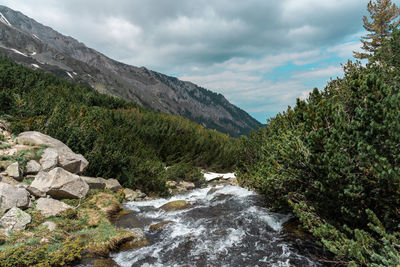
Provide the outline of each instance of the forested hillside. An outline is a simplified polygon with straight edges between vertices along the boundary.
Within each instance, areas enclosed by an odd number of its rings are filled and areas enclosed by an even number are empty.
[[[221,171],[230,169],[234,166],[236,145],[237,141],[224,134],[215,131],[207,130],[203,127],[179,116],[163,114],[143,108],[134,103],[101,94],[88,87],[68,82],[48,74],[23,67],[6,59],[0,58],[0,112],[2,117],[10,122],[13,133],[29,130],[38,130],[62,141],[75,151],[84,155],[91,164],[85,174],[92,176],[115,177],[126,187],[139,188],[147,192],[166,193],[165,183],[167,174],[165,167],[176,164],[189,171],[197,171],[194,166]]]
[[[315,88],[306,101],[298,99],[294,108],[289,108],[284,112],[269,120],[267,126],[251,134],[250,138],[242,138],[242,154],[239,166],[241,183],[257,190],[265,196],[269,205],[276,210],[283,210],[291,212],[297,216],[303,228],[311,232],[324,247],[336,256],[336,260],[327,262],[341,265],[360,266],[399,266],[400,262],[400,63],[400,31],[396,29],[383,39],[381,35],[369,35],[371,49],[362,56],[370,61],[364,66],[360,63],[348,62],[344,67],[345,74],[343,78],[330,81],[322,92]],[[375,42],[374,37],[379,37],[380,43]],[[378,1],[379,5],[391,1]],[[393,18],[387,15],[385,20]]]

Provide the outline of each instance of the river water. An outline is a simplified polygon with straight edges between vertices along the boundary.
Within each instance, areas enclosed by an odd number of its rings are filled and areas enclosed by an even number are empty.
[[[282,225],[290,216],[273,213],[264,208],[261,197],[255,193],[240,187],[228,185],[216,185],[192,191],[186,194],[174,196],[170,199],[160,199],[138,202],[127,202],[124,208],[136,211],[119,219],[117,225],[124,227],[139,227],[144,230],[150,245],[145,247],[112,254],[111,256],[116,263],[121,266],[279,266],[321,266],[297,250],[298,244],[292,239],[288,238],[282,229]],[[183,210],[166,212],[160,209],[163,204],[174,200],[184,200],[190,203],[191,207]],[[150,231],[148,226],[165,221],[173,221],[159,229]]]

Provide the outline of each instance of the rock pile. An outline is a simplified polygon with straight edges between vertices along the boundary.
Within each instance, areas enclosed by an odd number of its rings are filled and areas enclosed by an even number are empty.
[[[60,201],[62,199],[80,199],[85,197],[90,189],[108,189],[116,192],[123,188],[116,179],[109,179],[79,176],[87,167],[89,163],[81,154],[74,153],[70,148],[60,141],[49,136],[35,131],[24,132],[20,134],[17,139],[12,139],[10,134],[0,124],[1,135],[4,143],[0,150],[0,155],[10,158],[21,150],[31,150],[39,147],[44,149],[39,160],[29,160],[24,167],[17,162],[11,162],[7,160],[0,161],[0,169],[4,170],[0,175],[0,232],[7,235],[14,231],[23,230],[27,224],[31,222],[31,216],[22,210],[24,210],[32,206],[32,202],[36,201],[36,208],[45,217],[54,216],[68,209],[75,208]],[[137,200],[147,197],[142,192],[128,189],[124,189],[125,193],[130,200]],[[32,180],[30,184],[26,182]]]

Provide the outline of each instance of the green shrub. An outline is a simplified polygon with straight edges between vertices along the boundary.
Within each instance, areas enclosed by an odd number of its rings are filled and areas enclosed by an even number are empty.
[[[238,165],[239,180],[242,184],[255,188],[264,195],[273,209],[294,212],[307,229],[314,234],[327,249],[336,254],[339,259],[345,259],[356,264],[376,266],[395,266],[400,263],[399,241],[400,227],[400,81],[398,69],[394,68],[390,56],[387,62],[380,60],[378,64],[372,60],[366,67],[350,62],[345,66],[345,78],[330,81],[322,93],[315,88],[306,101],[297,100],[296,106],[268,121],[268,125],[246,138],[241,139],[243,152]],[[396,30],[392,38],[386,45],[398,47],[400,43],[400,33]],[[400,51],[387,48],[383,51]]]
[[[182,181],[182,180],[191,182],[195,183],[196,186],[198,186],[205,182],[204,177],[202,173],[200,168],[194,166],[186,163],[178,163],[167,168],[166,171],[166,179],[169,180],[178,181]]]
[[[160,194],[166,194],[164,166],[172,165],[182,162],[195,166],[220,171],[231,170],[234,166],[236,159],[235,155],[238,148],[238,142],[227,135],[214,131],[207,130],[203,127],[182,117],[160,113],[143,108],[134,103],[101,94],[88,87],[71,83],[42,72],[28,69],[0,57],[0,105],[0,113],[6,115],[12,132],[16,134],[22,131],[35,130],[42,132],[62,141],[74,151],[83,154],[90,163],[84,175],[96,177],[115,178],[124,186],[137,188],[147,193],[152,192]]]

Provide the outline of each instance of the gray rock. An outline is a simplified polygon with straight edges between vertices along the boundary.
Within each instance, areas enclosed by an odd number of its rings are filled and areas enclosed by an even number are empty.
[[[6,170],[6,174],[10,177],[14,179],[19,181],[22,180],[22,171],[19,166],[18,162],[14,162],[14,163],[8,166]]]
[[[183,187],[187,190],[191,190],[195,188],[195,184],[191,182],[181,181],[179,182],[179,186]]]
[[[12,185],[18,185],[19,183],[19,182],[12,178],[7,176],[2,176],[1,178],[1,182],[6,183]]]
[[[82,176],[81,175],[82,180],[83,180],[89,185],[89,189],[104,189],[106,185],[106,180],[102,178],[99,177],[97,178]]]
[[[68,210],[66,209],[73,208],[73,207],[60,201],[54,199],[48,198],[41,198],[37,201],[36,208],[36,209],[40,211],[43,216],[46,217],[55,216],[62,212]]]
[[[31,131],[27,132],[24,132],[18,135],[18,143],[23,143],[41,145],[47,145],[57,151],[59,156],[59,166],[68,171],[74,173],[79,173],[83,172],[86,167],[88,166],[88,162],[81,154],[77,154],[73,152],[70,148],[60,141],[49,136],[35,131]]]
[[[16,186],[0,182],[0,197],[1,201],[0,206],[0,214],[4,214],[1,212],[5,212],[14,207],[16,207],[24,209],[29,207],[30,203],[30,199],[29,194],[27,190],[23,188],[20,188]]]
[[[41,168],[42,166],[43,171],[49,171],[57,167],[59,159],[59,155],[57,151],[55,149],[51,148],[46,148],[44,151],[40,160]]]
[[[31,175],[37,174],[41,169],[42,168],[40,164],[37,161],[33,160],[29,160],[31,161],[27,162],[26,169],[26,174]]]
[[[134,190],[127,188],[124,189],[125,199],[127,201],[136,201],[142,199],[146,197],[146,194],[142,192],[139,190],[134,191]]]
[[[176,187],[177,183],[175,181],[169,180],[166,182],[166,186],[169,187]]]
[[[25,229],[26,225],[31,222],[31,216],[20,209],[15,207],[14,207],[8,211],[0,220],[0,224],[4,229],[3,231],[7,234],[17,231]]]
[[[46,227],[49,231],[53,231],[55,230],[57,226],[56,223],[55,223],[51,221],[47,221],[42,224],[42,225]]]
[[[104,188],[109,189],[113,191],[116,192],[122,188],[122,187],[119,182],[115,179],[108,179],[104,182],[106,182],[106,187]]]
[[[45,193],[56,199],[82,198],[85,197],[89,189],[88,184],[84,181],[77,175],[71,173],[59,167],[47,172],[40,171],[28,189],[33,194],[37,196],[44,196]]]

